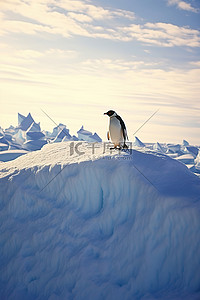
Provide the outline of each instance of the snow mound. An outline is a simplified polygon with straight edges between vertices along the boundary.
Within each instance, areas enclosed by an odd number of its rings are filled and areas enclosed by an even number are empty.
[[[200,179],[188,170],[185,165],[165,155],[149,151],[138,151],[134,150],[108,153],[102,145],[94,145],[78,142],[64,142],[45,145],[41,150],[22,156],[14,161],[0,164],[1,222],[1,265],[0,280],[1,298],[7,300],[64,299],[90,300],[153,299],[200,299],[200,279],[199,275],[200,263]]]

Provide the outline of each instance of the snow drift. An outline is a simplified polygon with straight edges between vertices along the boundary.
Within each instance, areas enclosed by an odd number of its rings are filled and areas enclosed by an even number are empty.
[[[149,151],[115,152],[111,154],[101,146],[93,148],[91,144],[76,142],[45,145],[40,151],[29,153],[13,161],[0,164],[0,185],[1,201],[0,205],[1,221],[1,266],[0,279],[1,299],[12,300],[51,299],[103,300],[120,299],[130,300],[139,299],[200,299],[200,287],[200,179],[188,170],[185,165],[164,155]]]

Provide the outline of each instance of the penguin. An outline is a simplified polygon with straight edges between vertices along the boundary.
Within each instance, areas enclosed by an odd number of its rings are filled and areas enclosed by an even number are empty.
[[[128,139],[126,127],[124,122],[120,116],[114,111],[112,110],[107,111],[109,112],[104,113],[104,115],[108,115],[110,117],[109,130],[107,134],[108,140],[112,139],[111,140],[115,147],[110,149],[114,149],[119,148],[119,149],[124,148],[128,148],[126,144],[125,145],[126,139]]]

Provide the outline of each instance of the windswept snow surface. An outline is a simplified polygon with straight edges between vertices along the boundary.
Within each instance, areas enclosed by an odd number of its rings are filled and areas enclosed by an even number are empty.
[[[0,163],[0,191],[1,197],[0,208],[1,250],[0,257],[1,261],[0,280],[1,299],[12,300],[59,300],[91,300],[180,299],[195,300],[200,299],[200,179],[188,170],[185,165],[165,155],[145,150],[141,151],[123,152],[114,151],[111,155],[101,144],[95,149],[92,144],[76,142],[65,142],[45,145],[40,151],[31,152],[11,162]]]

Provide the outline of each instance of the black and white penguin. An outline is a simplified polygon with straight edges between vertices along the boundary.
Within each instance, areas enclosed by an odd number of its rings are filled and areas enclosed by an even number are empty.
[[[114,148],[128,148],[126,144],[125,145],[126,139],[128,139],[126,127],[124,122],[120,116],[114,111],[112,110],[107,111],[109,112],[104,113],[104,115],[108,115],[110,117],[109,130],[107,134],[108,136],[108,140],[112,139],[111,140],[114,145]]]

